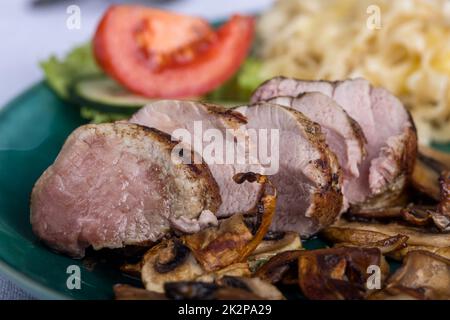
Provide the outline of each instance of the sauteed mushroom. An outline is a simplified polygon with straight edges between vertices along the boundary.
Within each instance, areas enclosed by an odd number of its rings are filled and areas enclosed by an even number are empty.
[[[359,245],[370,246],[371,243],[375,243],[399,235],[408,236],[406,243],[408,247],[400,250],[389,252],[388,255],[398,259],[403,257],[407,253],[413,250],[420,249],[437,252],[441,249],[450,248],[450,234],[442,233],[423,228],[403,225],[395,222],[385,224],[379,223],[373,223],[351,222],[341,219],[332,226],[325,229],[322,234],[326,239],[334,243],[349,243],[353,245]],[[442,250],[439,252],[446,252],[446,250]]]
[[[197,260],[205,270],[209,272],[220,269],[237,262],[245,261],[261,242],[267,232],[275,212],[276,198],[276,191],[272,186],[266,176],[252,173],[247,173],[243,174],[237,174],[234,178],[237,183],[242,183],[246,181],[254,182],[255,181],[264,185],[264,193],[258,206],[256,214],[261,220],[254,235],[246,224],[243,214],[237,214],[227,219],[221,221],[218,228],[212,227],[192,235],[187,235],[183,237],[184,244],[190,248]]]
[[[215,283],[189,281],[166,283],[164,287],[166,295],[169,299],[182,300],[186,299],[191,300],[259,300],[265,299],[272,300],[281,300],[285,298],[278,289],[272,285],[257,278],[233,277],[228,276],[223,278]]]
[[[411,206],[403,210],[402,213],[404,220],[412,224],[422,226],[433,225],[443,232],[450,231],[450,171],[443,171],[438,180],[439,184],[440,201],[437,207],[425,207]]]
[[[274,284],[280,282],[285,276],[288,272],[297,269],[297,261],[303,250],[293,250],[291,251],[285,251],[280,253],[276,255],[271,258],[265,263],[255,272],[255,276]]]
[[[407,247],[406,243],[409,237],[402,235],[398,235],[394,236],[383,239],[379,241],[371,242],[361,242],[357,244],[351,243],[340,243],[336,244],[336,247],[347,247],[354,246],[368,248],[378,248],[382,254],[385,254],[397,251]]]
[[[297,233],[291,232],[276,233],[268,232],[268,233],[262,242],[258,246],[248,259],[251,269],[254,270],[266,262],[272,257],[282,252],[302,249],[300,237]]]
[[[163,292],[163,286],[165,282],[185,280],[192,280],[204,273],[204,271],[194,258],[189,249],[185,246],[177,239],[170,239],[161,243],[149,250],[149,252],[144,256],[141,271],[141,277],[145,287],[148,290],[158,292]]]
[[[196,277],[196,281],[211,282],[218,281],[216,280],[220,279],[225,276],[244,277],[250,277],[252,274],[249,268],[249,267],[248,263],[244,262],[246,263],[236,263],[219,270],[205,274],[197,278]]]
[[[299,284],[303,294],[310,299],[319,300],[352,299],[363,299],[370,293],[372,288],[368,287],[369,267],[376,266],[381,272],[381,277],[380,282],[384,280],[389,271],[389,267],[383,257],[379,249],[375,248],[366,248],[343,247],[308,251],[301,252],[298,260]]]
[[[215,293],[219,288],[216,284],[207,282],[185,281],[181,281],[177,282],[168,282],[164,284],[164,291],[166,295],[169,299],[178,300],[211,300],[215,299]]]
[[[427,150],[422,148],[417,157],[416,162],[412,176],[412,183],[415,188],[429,196],[435,200],[440,200],[440,190],[438,180],[442,172],[446,170],[450,170],[450,160],[448,155],[443,155],[440,152]]]
[[[436,211],[430,213],[433,220],[435,224],[441,231],[445,232],[450,231],[450,171],[444,171],[440,177],[439,181],[440,187],[440,201]]]
[[[408,253],[404,260],[403,266],[394,273],[389,280],[384,290],[371,296],[370,299],[430,299],[434,300],[443,299],[450,300],[450,260],[426,251],[415,251]]]
[[[439,150],[422,145],[419,148],[420,153],[439,162],[448,168],[450,168],[450,157],[449,153],[439,151]]]
[[[240,288],[244,290],[249,291],[260,297],[264,299],[271,300],[281,300],[285,299],[282,293],[274,286],[268,282],[261,279],[257,277],[234,277],[226,276],[222,278],[216,283],[223,286],[234,288]]]
[[[245,224],[242,215],[238,214],[221,221],[218,228],[211,227],[192,235],[188,235],[183,237],[184,242],[193,252],[197,260],[207,272],[218,270],[234,263],[242,261],[241,257],[240,250],[250,242],[253,236]]]
[[[345,215],[350,218],[356,217],[366,219],[373,219],[382,220],[396,218],[400,217],[402,213],[404,206],[393,206],[395,207],[377,208],[363,208],[351,207]]]

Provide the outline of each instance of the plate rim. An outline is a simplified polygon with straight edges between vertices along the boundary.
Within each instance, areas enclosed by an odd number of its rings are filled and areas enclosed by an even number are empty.
[[[40,80],[28,86],[19,93],[10,99],[4,104],[2,106],[0,109],[0,116],[1,116],[10,109],[21,100],[24,99],[35,90],[42,86],[46,86],[49,90],[50,89],[47,84],[47,82],[43,79]]]
[[[24,273],[15,269],[8,264],[4,259],[0,257],[0,275],[4,276],[5,279],[10,281],[30,295],[35,298],[46,300],[72,300],[72,298],[46,286],[28,276]],[[15,104],[20,103],[21,100],[25,99],[36,90],[47,85],[44,79],[37,82],[29,86],[20,93],[8,101],[0,110],[0,116],[12,109]]]

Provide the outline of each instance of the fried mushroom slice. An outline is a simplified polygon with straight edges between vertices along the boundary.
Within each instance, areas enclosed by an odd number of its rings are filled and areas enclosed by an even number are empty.
[[[208,228],[195,234],[183,237],[184,244],[192,250],[197,260],[207,272],[218,270],[241,260],[240,250],[252,240],[253,235],[244,222],[243,215],[238,214],[221,221],[218,228],[214,227]]]
[[[431,148],[424,145],[420,145],[419,148],[419,153],[429,158],[431,158],[437,161],[443,165],[447,167],[446,168],[450,169],[450,155],[449,153],[440,151],[434,148]]]
[[[393,206],[395,207],[375,208],[365,208],[351,207],[348,212],[345,213],[345,216],[351,218],[375,219],[380,220],[390,219],[397,218],[401,217],[403,208],[405,207],[401,206]]]
[[[241,288],[245,290],[249,291],[262,298],[268,300],[284,300],[285,298],[281,292],[272,284],[257,277],[236,277],[224,276],[217,282],[218,284],[226,287],[237,288]]]
[[[382,254],[386,254],[400,250],[401,250],[407,247],[407,243],[408,237],[403,235],[398,235],[394,236],[383,239],[379,241],[371,242],[361,242],[357,244],[355,243],[340,243],[336,244],[336,247],[349,247],[354,246],[368,248],[378,248]]]
[[[425,153],[422,147],[417,157],[417,158],[411,179],[412,184],[415,188],[433,199],[438,201],[440,198],[440,188],[438,180],[442,172],[446,170],[450,170],[450,159],[442,158],[445,157],[450,158],[448,155],[440,156],[441,153],[437,151],[431,151],[427,150]],[[449,161],[446,163],[441,161]]]
[[[302,252],[299,256],[298,262],[299,284],[303,294],[309,299],[318,300],[364,299],[371,291],[368,287],[369,267],[376,266],[379,268],[381,277],[380,282],[384,281],[389,271],[389,267],[379,249],[375,248],[366,248],[342,247],[340,248],[322,249]]]
[[[271,258],[265,263],[257,269],[254,275],[260,278],[273,284],[279,283],[280,281],[284,280],[286,275],[290,272],[297,269],[297,260],[304,250],[291,250],[279,253]],[[295,284],[297,281],[297,276],[295,276]]]
[[[411,206],[403,210],[402,213],[404,220],[412,224],[422,226],[433,225],[443,232],[450,232],[450,171],[447,170],[442,172],[438,180],[439,184],[439,188],[440,200],[436,208],[422,208],[415,206]]]
[[[249,255],[256,249],[263,239],[268,230],[275,212],[276,200],[277,196],[276,191],[271,185],[267,177],[262,175],[251,173],[245,173],[235,175],[235,182],[240,183],[246,181],[264,184],[263,195],[257,208],[256,217],[260,220],[257,224],[256,232],[252,235],[252,230],[246,225],[244,217],[241,213],[221,221],[218,227],[211,227],[192,235],[187,235],[182,238],[185,245],[190,248],[200,265],[208,272],[218,270],[235,263],[246,261]]]
[[[226,276],[214,283],[197,281],[191,281],[171,282],[164,284],[165,294],[169,299],[180,300],[281,300],[285,299],[281,292],[274,286],[257,278],[235,277]]]
[[[149,250],[145,255],[142,262],[141,277],[143,284],[147,290],[163,293],[164,291],[163,287],[165,282],[187,280],[192,280],[201,275],[204,274],[204,271],[190,251],[179,239],[174,238],[169,240],[164,241]]]
[[[446,232],[450,231],[450,171],[444,171],[441,175],[439,180],[440,188],[440,201],[438,206],[436,212],[430,212],[432,219],[435,224],[441,231]]]
[[[389,253],[389,257],[396,260],[402,260],[409,252],[418,251],[426,251],[442,257],[445,258],[450,259],[450,247],[445,247],[441,248],[428,246],[421,246],[407,245],[405,248],[395,251]]]
[[[188,281],[168,282],[164,284],[164,293],[156,292],[123,284],[118,284],[114,286],[115,300],[166,300],[170,299],[177,300],[264,300],[284,300],[285,298],[281,292],[273,285],[258,278],[225,276],[215,282],[193,281]]]
[[[252,273],[247,262],[241,263],[236,263],[219,270],[213,272],[207,273],[201,276],[196,278],[196,281],[207,282],[214,282],[220,279],[225,276],[244,277],[251,277]]]
[[[395,272],[389,280],[384,290],[371,296],[370,299],[416,299],[423,300],[427,299],[434,300],[446,300],[450,299],[450,260],[426,251],[411,251],[405,258],[402,267]]]
[[[252,270],[256,269],[268,261],[272,257],[282,252],[302,249],[302,246],[299,234],[292,232],[283,232],[269,231],[266,235],[263,240],[258,246],[253,253],[249,256],[248,261]]]
[[[406,242],[408,247],[407,250],[403,249],[396,251],[392,251],[387,254],[390,256],[399,259],[403,258],[407,252],[412,251],[416,248],[429,248],[428,251],[437,251],[437,249],[450,248],[450,234],[438,232],[434,230],[420,227],[409,226],[394,222],[385,224],[372,222],[349,222],[344,219],[340,219],[337,223],[332,226],[327,228],[322,232],[322,236],[329,241],[335,243],[347,243],[360,246],[375,242],[384,241],[389,238],[401,235],[409,237]]]
[[[164,290],[165,294],[169,299],[176,300],[214,300],[216,291],[220,288],[216,284],[208,282],[192,281],[179,281],[177,282],[168,282],[164,284]]]

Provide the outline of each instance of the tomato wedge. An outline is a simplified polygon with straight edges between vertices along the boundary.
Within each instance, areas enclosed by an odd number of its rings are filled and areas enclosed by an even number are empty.
[[[93,45],[96,60],[106,73],[131,91],[152,98],[174,98],[200,96],[212,90],[227,80],[236,72],[248,53],[254,35],[254,18],[236,15],[217,30],[212,29],[205,20],[140,6],[119,5],[110,7],[103,17],[94,36]]]

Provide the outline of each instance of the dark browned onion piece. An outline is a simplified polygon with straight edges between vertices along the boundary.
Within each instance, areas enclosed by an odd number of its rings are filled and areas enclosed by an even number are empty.
[[[272,241],[279,240],[283,239],[286,233],[287,232],[279,231],[268,231],[264,237],[263,240],[268,241]]]
[[[440,203],[438,208],[439,212],[440,212],[445,215],[450,216],[450,171],[444,171],[441,175],[439,180],[440,184]]]
[[[442,172],[450,169],[449,165],[443,164],[438,160],[420,152],[417,157],[414,169],[412,176],[412,183],[415,188],[429,196],[435,200],[440,200],[440,190],[438,180]]]
[[[298,267],[299,273],[299,284],[303,294],[310,299],[319,300],[352,299],[364,299],[370,291],[366,284],[369,276],[368,267],[374,265],[380,267],[382,280],[387,276],[389,268],[378,248],[366,248],[342,247],[340,248],[322,249],[302,252],[299,257]]]
[[[164,294],[156,292],[145,290],[147,289],[137,288],[129,285],[123,284],[116,284],[113,288],[116,300],[168,300]]]
[[[203,282],[187,281],[181,281],[179,282],[166,282],[164,285],[164,290],[166,295],[169,299],[178,300],[211,300],[215,299],[215,293],[219,288],[216,284],[212,283]]]
[[[178,282],[166,283],[164,287],[166,295],[168,298],[176,300],[262,300],[260,296],[253,292],[248,287],[242,288],[242,284],[238,287],[234,281],[232,286],[228,286],[223,283],[219,284],[204,282],[182,281]],[[231,280],[228,280],[229,283]]]
[[[236,288],[248,291],[251,291],[247,284],[239,278],[238,277],[226,276],[225,276],[220,279],[220,283],[225,286],[229,287]]]
[[[431,216],[429,212],[430,208],[418,206],[411,205],[401,211],[401,216],[404,221],[412,225],[417,226],[425,226],[429,225],[432,221],[431,220]]]
[[[239,173],[234,176],[233,179],[237,184],[241,184],[245,182],[245,181],[253,183],[259,181],[259,178],[260,180],[262,176],[258,174],[252,172],[248,172],[246,173]]]
[[[297,261],[298,257],[302,254],[303,250],[295,250],[291,251],[287,251],[277,254],[264,264],[256,271],[255,275],[263,280],[267,281],[271,283],[276,283],[280,282],[288,271],[293,268],[297,268]]]
[[[379,220],[386,219],[399,218],[402,214],[403,206],[394,206],[396,207],[376,208],[367,208],[351,207],[350,210],[346,213],[346,217],[352,218],[354,217],[366,219],[381,219]]]

